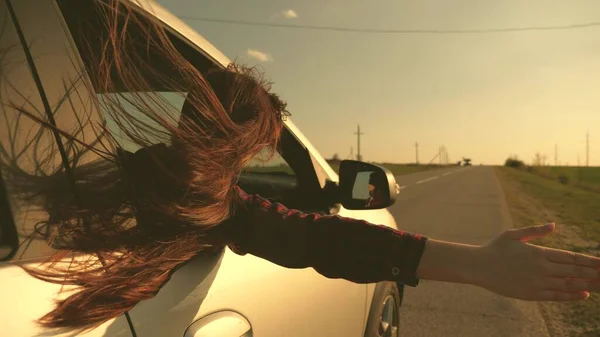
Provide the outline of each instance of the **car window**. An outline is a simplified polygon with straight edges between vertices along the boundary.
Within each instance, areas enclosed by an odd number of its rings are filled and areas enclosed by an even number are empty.
[[[296,174],[292,168],[278,152],[272,153],[272,151],[264,150],[253,158],[251,162],[244,167],[239,180],[239,186],[248,193],[261,195],[263,197],[289,205],[299,207],[297,195],[298,195],[298,181]]]
[[[259,174],[263,176],[269,175],[278,177],[283,176],[293,177],[296,175],[294,171],[279,152],[266,149],[255,156],[243,169],[242,175],[254,175]],[[170,104],[169,109],[174,120],[178,120],[185,101],[186,93],[176,92],[156,92],[154,93],[135,93],[138,95],[147,95],[149,104],[152,104],[154,96],[159,96]],[[139,145],[131,141],[123,132],[111,118],[110,114],[106,112],[105,106],[101,105],[100,110],[106,119],[108,128],[114,136],[119,146],[126,150],[134,152],[139,148]],[[147,123],[154,123],[150,119],[140,112],[136,114],[136,107],[128,103],[127,94],[120,93],[117,95],[109,93],[101,93],[96,95],[100,102],[106,99],[118,99],[127,108],[129,113],[143,120]],[[167,136],[162,139],[150,139],[153,141],[160,141],[168,144],[170,140]]]
[[[137,107],[129,103],[135,100],[130,98],[133,94],[139,97],[137,99],[146,97],[145,103],[151,107],[156,104],[162,104],[161,111],[167,110],[173,120],[178,120],[185,101],[187,93],[183,92],[166,92],[159,91],[148,93],[97,93],[96,96],[100,104],[100,110],[102,117],[106,120],[106,124],[112,135],[119,146],[127,151],[134,152],[139,149],[140,145],[132,141],[116,123],[108,111],[107,105],[102,103],[118,101],[127,112],[129,114],[134,116],[142,122],[150,124],[154,128],[158,126],[156,123],[143,113],[138,111]],[[171,138],[164,135],[155,135],[145,134],[146,138],[153,143],[161,142],[166,144],[170,144]],[[168,104],[167,108],[164,107],[164,103]]]
[[[281,155],[279,152],[266,149],[255,156],[243,169],[243,174],[283,175],[290,176],[295,176],[295,172]],[[148,102],[152,102],[152,96],[156,95],[160,96],[170,104],[169,110],[171,110],[173,118],[177,121],[182,110],[185,99],[187,93],[165,92],[157,92],[155,93],[146,93],[148,96]],[[101,104],[101,111],[107,120],[107,125],[115,137],[120,146],[129,151],[134,151],[138,149],[139,145],[132,142],[123,132],[111,118]],[[144,120],[144,122],[153,123],[151,120],[141,113],[136,113],[136,107],[130,104],[128,106],[127,94],[120,93],[118,98],[115,94],[105,93],[101,94],[97,94],[98,99],[101,101],[107,98],[122,100],[122,104],[128,108],[128,112]],[[159,140],[169,144],[170,139],[167,137]],[[135,94],[140,95],[140,93]]]
[[[63,171],[62,163],[59,157],[54,134],[20,112],[19,109],[24,109],[40,120],[49,121],[41,99],[17,31],[9,15],[5,2],[0,2],[0,175],[0,261],[13,257],[17,259],[32,258],[48,254],[51,250],[43,240],[29,240],[33,232],[48,220],[48,215],[38,200],[29,193],[28,184],[32,182],[43,182],[45,177],[50,174]]]
[[[238,184],[248,193],[259,194],[264,197],[282,202],[293,202],[292,195],[297,186],[296,174],[279,152],[266,149],[258,154],[244,167]],[[148,95],[148,102],[153,102],[156,95],[166,100],[170,105],[169,109],[174,120],[178,120],[185,100],[186,93],[164,92],[156,92],[154,93],[135,93],[139,95]],[[107,122],[107,127],[113,133],[115,140],[123,149],[133,152],[139,148],[138,144],[131,141],[111,118],[110,114],[105,111],[101,103],[100,110]],[[147,123],[153,122],[141,113],[136,113],[136,107],[128,104],[127,94],[120,93],[118,97],[109,97],[116,94],[96,94],[100,101],[107,99],[118,99],[128,110],[127,112],[142,119]],[[167,144],[171,141],[168,136],[160,139],[158,134],[154,139],[148,139],[152,142],[162,142]]]
[[[243,170],[243,174],[251,174],[280,175],[295,176],[295,173],[288,163],[285,160],[278,152],[271,153],[271,151],[265,150],[258,154],[245,166]]]

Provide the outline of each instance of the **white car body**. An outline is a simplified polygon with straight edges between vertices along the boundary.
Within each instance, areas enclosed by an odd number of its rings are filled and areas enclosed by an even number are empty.
[[[239,256],[226,248],[220,255],[197,258],[176,272],[155,298],[142,302],[129,312],[136,335],[146,337],[189,336],[241,336],[251,330],[252,335],[263,337],[321,337],[363,337],[375,284],[357,284],[343,280],[325,278],[312,269],[287,269],[251,255]],[[13,25],[13,13],[22,32],[20,37],[16,26],[7,29],[0,38],[0,50],[24,38],[51,106],[57,108],[59,98],[65,91],[61,83],[77,74],[72,62],[79,58],[56,0],[8,0],[12,13],[3,0],[0,6],[0,16],[5,24]],[[20,255],[24,250],[17,253],[18,260],[0,263],[0,329],[2,335],[21,337],[54,335],[43,331],[34,321],[52,309],[54,300],[61,287],[32,278],[19,265],[35,266],[51,250],[40,242]],[[191,28],[159,5],[149,1],[139,1],[140,9],[162,21],[175,35],[212,59],[221,66],[225,66],[231,61]],[[11,54],[15,69],[2,77],[0,89],[4,97],[13,93],[7,84],[16,85],[40,111],[44,109],[23,50]],[[338,176],[295,125],[288,118],[286,127],[310,153],[320,180],[338,181]],[[340,207],[337,213],[342,216],[362,219],[396,228],[396,222],[387,210],[350,211]],[[80,336],[133,336],[126,318],[122,316]],[[15,221],[29,221],[27,211],[12,203]],[[8,133],[0,123],[0,141],[6,141]],[[68,125],[69,120],[58,115],[56,124]],[[58,109],[74,109],[68,104]]]

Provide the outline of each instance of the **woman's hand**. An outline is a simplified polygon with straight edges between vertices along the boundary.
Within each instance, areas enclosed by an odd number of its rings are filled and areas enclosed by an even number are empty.
[[[555,227],[554,223],[546,225],[507,230],[489,243],[477,248],[478,270],[472,270],[472,283],[501,295],[524,300],[537,301],[563,301],[582,300],[589,297],[589,292],[600,291],[600,258],[568,251],[549,248],[533,245],[526,242],[532,239],[542,237],[552,233]]]

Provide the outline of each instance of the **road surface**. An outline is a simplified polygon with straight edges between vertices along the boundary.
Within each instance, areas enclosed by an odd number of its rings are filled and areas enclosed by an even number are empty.
[[[484,243],[512,225],[502,190],[494,174],[493,167],[456,167],[396,177],[401,187],[401,192],[397,201],[390,209],[401,229],[426,235],[433,238],[473,244]],[[467,337],[495,336],[520,337],[547,337],[548,333],[535,303],[506,298],[476,287],[472,286],[422,280],[417,288],[405,287],[405,295],[401,313],[401,337],[450,337],[454,336]]]

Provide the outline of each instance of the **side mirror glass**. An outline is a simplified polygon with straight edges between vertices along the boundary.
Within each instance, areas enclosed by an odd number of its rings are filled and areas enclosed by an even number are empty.
[[[399,192],[399,188],[392,173],[387,169],[381,166],[357,161],[344,160],[340,164],[339,174],[340,178],[340,194],[342,206],[351,210],[381,209],[389,207],[393,205]]]

